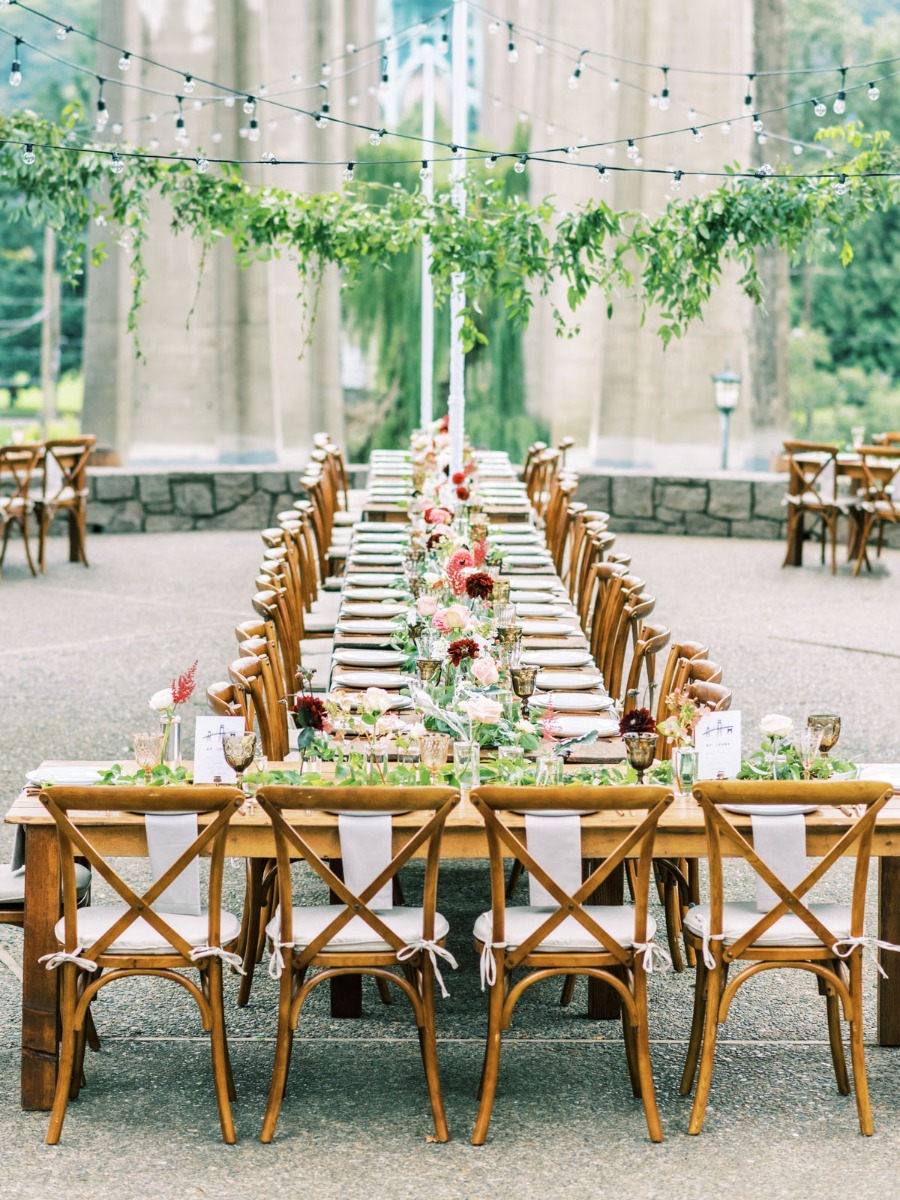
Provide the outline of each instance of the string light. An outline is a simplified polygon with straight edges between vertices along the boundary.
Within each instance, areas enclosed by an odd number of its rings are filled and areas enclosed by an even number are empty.
[[[123,52],[118,61],[118,69],[123,73],[129,71],[131,64],[131,57],[129,52]]]
[[[115,175],[119,175],[123,173],[125,169],[125,163],[120,157],[118,153],[114,151],[112,154],[110,162],[110,171]]]
[[[109,122],[109,114],[103,93],[104,81],[102,77],[98,77],[98,97],[96,105],[95,129],[101,133]]]
[[[320,72],[323,77],[329,77],[332,73],[332,65],[328,62],[323,62],[321,65]]]
[[[65,41],[72,30],[72,25],[60,25],[56,31],[56,38],[60,41]]]
[[[491,155],[485,159],[485,165],[487,169],[492,169],[496,166],[497,160],[497,155]]]
[[[24,150],[22,157],[24,164],[30,166],[34,164],[36,160],[36,156],[34,152],[33,146],[31,143],[27,143]]]
[[[841,80],[840,88],[833,104],[833,112],[838,115],[843,115],[846,110],[846,80],[847,68],[841,66],[840,70]]]
[[[425,182],[432,178],[432,172],[428,161],[423,159],[419,173],[419,177],[422,182]]]
[[[848,191],[849,187],[847,180],[847,176],[843,172],[833,184],[833,190],[838,195],[843,195]]]
[[[869,100],[873,102],[877,101],[880,96],[880,90],[874,82],[870,82],[868,86],[867,95]]]
[[[200,156],[195,160],[196,164],[196,169],[198,174],[203,174],[207,173],[209,166],[209,162],[207,158]]]
[[[256,103],[256,99],[252,95],[248,95],[245,100],[242,107],[244,114],[251,116],[255,113]]]
[[[803,152],[803,146],[798,143],[793,145],[793,152],[795,156],[800,156]]]
[[[175,142],[181,145],[187,144],[189,137],[184,120],[182,108],[182,98],[177,96],[178,110],[175,125]]]
[[[696,127],[692,127],[692,130],[691,130],[694,140],[698,143],[702,141],[704,136],[703,131]]]
[[[659,103],[659,109],[666,112],[670,106],[670,97],[668,85],[668,67],[662,67],[663,79],[663,87],[660,94]]]
[[[611,91],[617,91],[620,85],[620,81],[618,77],[612,77],[609,82],[609,87]]]
[[[820,117],[820,118],[825,116],[827,111],[826,105],[818,98],[814,97],[811,102],[813,106],[815,116]]]
[[[539,56],[545,54],[545,47],[542,41],[537,41],[534,46],[534,50],[535,54]]]
[[[368,139],[371,146],[379,146],[386,133],[386,129],[381,129],[379,130],[373,130],[370,134]]]
[[[587,52],[583,49],[579,55],[577,62],[569,78],[568,83],[569,88],[573,90],[578,89],[582,73],[582,65],[584,57]]]
[[[765,126],[758,113],[753,113],[752,128],[755,133],[763,133]]]
[[[330,113],[330,105],[327,101],[322,104],[320,112],[315,117],[316,128],[323,129],[327,126],[329,113]]]
[[[627,141],[627,145],[626,154],[629,159],[636,160],[639,155],[639,151],[633,139],[629,138]]]
[[[490,35],[494,35],[500,30],[501,26],[500,21],[494,20],[489,23],[488,28],[488,32]]]
[[[596,168],[602,184],[608,184],[611,178],[609,173],[604,165],[598,164]]]
[[[751,74],[747,76],[747,87],[743,102],[744,114],[749,116],[753,109],[752,87],[755,75]]]
[[[388,57],[386,53],[383,53],[381,60],[381,67],[380,90],[383,92],[387,90],[389,86]]]
[[[659,99],[657,93],[651,93],[648,98],[649,107],[654,108],[658,107]]]
[[[514,41],[514,28],[511,22],[508,25],[507,61],[512,64],[518,63],[519,54]]]
[[[349,183],[354,181],[355,175],[355,163],[350,160],[342,173],[342,177],[344,181]]]
[[[190,94],[194,92],[195,88],[195,82],[191,74],[185,74],[181,90],[186,94]]]
[[[527,154],[523,154],[514,165],[513,169],[515,173],[522,174],[526,169],[528,158]]]
[[[448,53],[449,45],[448,15],[445,13],[442,18],[442,31],[440,41],[442,53]]]
[[[720,131],[724,137],[730,135],[732,128],[731,121],[724,121],[720,126]]]
[[[683,177],[683,170],[675,170],[670,184],[670,189],[676,192],[680,190]]]
[[[22,38],[16,37],[13,60],[11,66],[9,78],[9,85],[12,87],[17,87],[21,85],[22,79],[21,63],[19,59],[19,48],[22,42]]]
[[[260,136],[259,123],[255,116],[250,119],[248,126],[248,130],[247,134],[248,140],[253,142],[258,141]]]

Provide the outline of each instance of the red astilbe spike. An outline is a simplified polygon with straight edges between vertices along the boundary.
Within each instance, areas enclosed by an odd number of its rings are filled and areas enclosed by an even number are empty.
[[[173,704],[177,706],[186,702],[194,692],[195,686],[195,677],[199,659],[195,660],[188,671],[178,676],[172,683]]]

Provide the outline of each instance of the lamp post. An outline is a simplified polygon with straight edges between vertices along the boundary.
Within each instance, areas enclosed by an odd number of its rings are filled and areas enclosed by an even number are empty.
[[[741,376],[726,366],[724,370],[712,376],[715,390],[715,402],[721,416],[721,469],[726,470],[728,463],[729,436],[731,415],[739,403],[740,395]]]

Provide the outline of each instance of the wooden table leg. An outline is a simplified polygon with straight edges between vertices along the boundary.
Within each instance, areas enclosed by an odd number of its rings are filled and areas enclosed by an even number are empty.
[[[331,1017],[338,1019],[359,1019],[362,1014],[362,975],[341,975],[331,979],[329,984]],[[337,877],[343,879],[342,862],[338,859],[332,859],[329,864]],[[341,903],[340,899],[332,892],[330,898],[332,904]]]
[[[621,1000],[614,987],[589,977],[588,982],[588,1018],[596,1020],[619,1020],[621,1011]],[[590,899],[589,903],[603,905],[622,905],[624,901],[624,868],[620,867],[607,877]],[[591,863],[591,869],[595,869],[596,864]]]
[[[25,882],[22,1016],[21,1106],[27,1110],[49,1110],[52,1106],[56,1081],[58,1038],[58,972],[46,970],[37,960],[57,947],[53,928],[60,917],[60,891],[58,841],[55,826],[25,826]]]
[[[878,975],[878,1002],[877,1007],[878,1043],[883,1046],[900,1046],[900,963],[895,952],[879,951],[879,960],[887,974],[887,978]],[[880,857],[879,862],[879,907],[878,938],[890,942],[895,945],[900,944],[900,857]]]

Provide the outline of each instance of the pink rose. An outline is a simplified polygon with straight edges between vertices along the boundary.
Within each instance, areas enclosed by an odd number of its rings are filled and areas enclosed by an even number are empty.
[[[417,599],[416,606],[418,613],[422,616],[432,616],[435,614],[437,607],[436,599],[432,596],[426,595],[422,595]]]
[[[433,619],[434,626],[441,632],[449,632],[455,629],[464,629],[468,626],[469,612],[465,607],[455,604],[437,611]]]
[[[466,710],[472,720],[483,724],[494,725],[500,721],[503,715],[503,705],[486,697],[478,697],[467,701]]]
[[[499,678],[499,671],[495,661],[490,655],[483,655],[474,661],[471,668],[471,675],[483,686],[489,686],[497,683]]]

